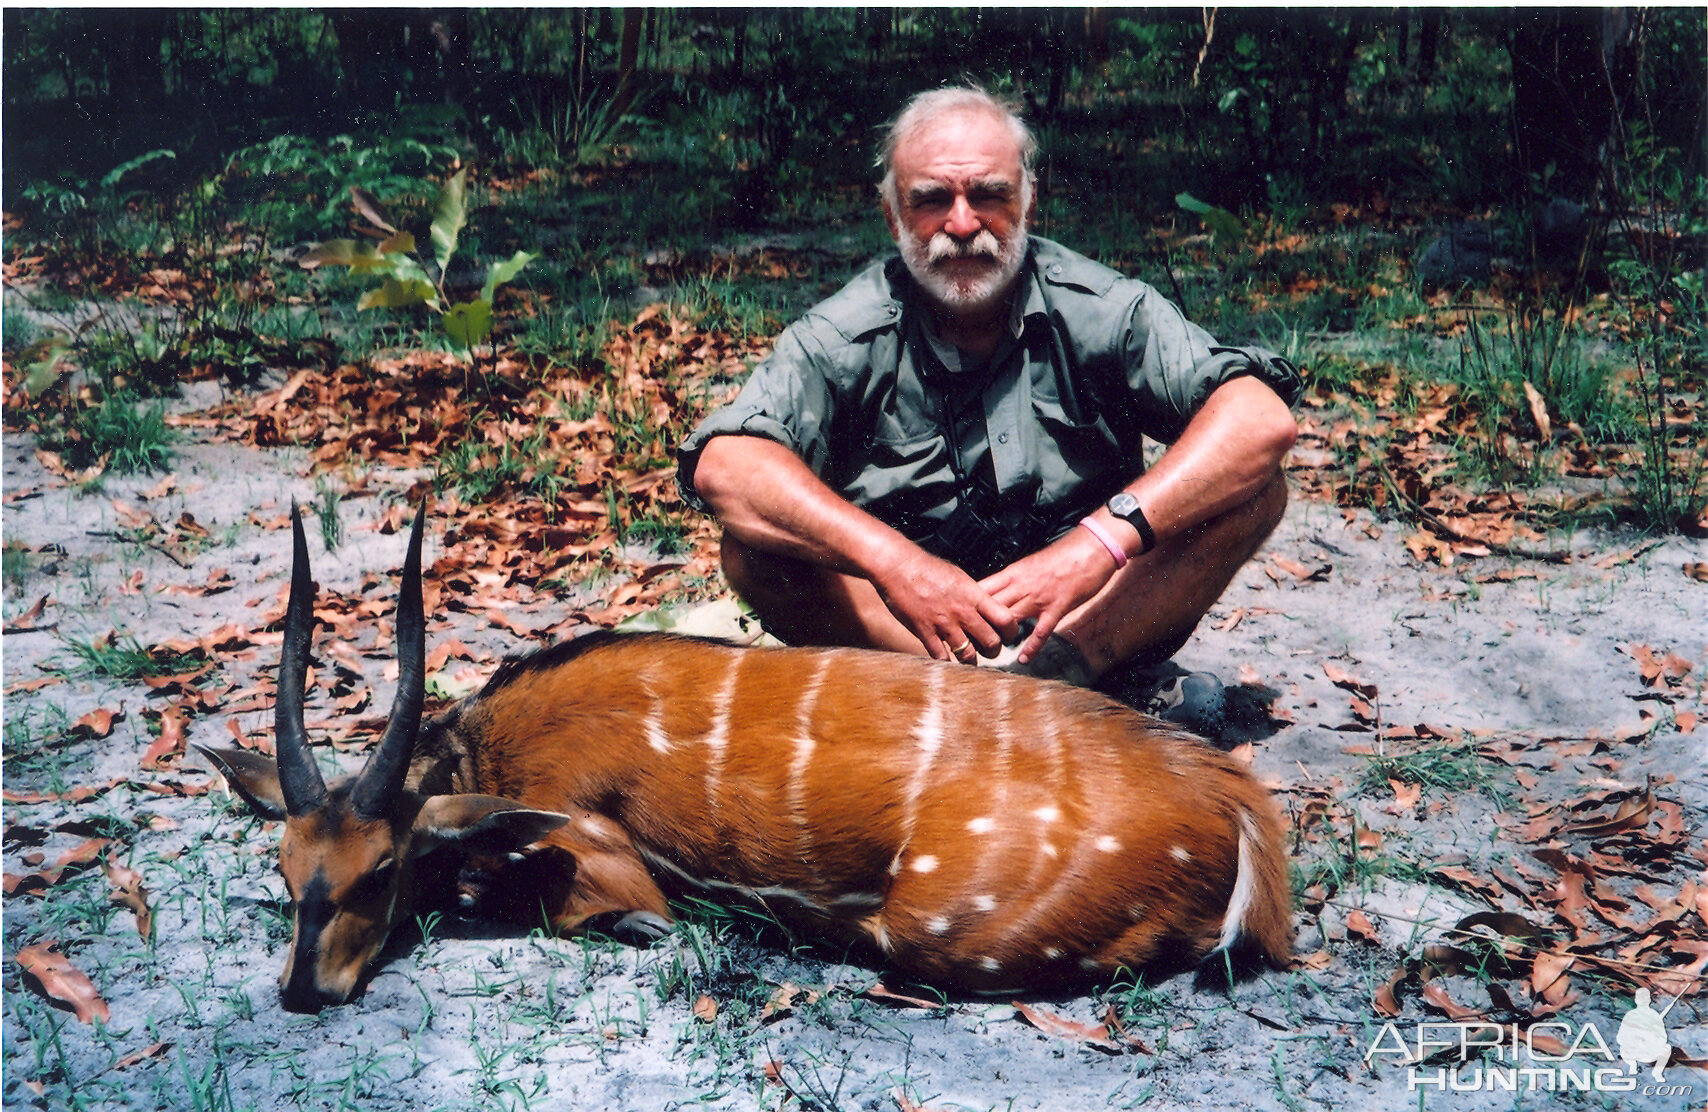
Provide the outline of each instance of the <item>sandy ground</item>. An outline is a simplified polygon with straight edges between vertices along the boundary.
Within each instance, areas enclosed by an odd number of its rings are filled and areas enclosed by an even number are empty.
[[[1180,976],[1125,994],[1131,1041],[1106,1049],[1038,1031],[1005,999],[917,1009],[875,999],[865,991],[881,975],[741,927],[709,945],[703,925],[640,952],[607,942],[548,938],[448,918],[400,931],[364,997],[311,1018],[283,1013],[274,986],[288,929],[275,862],[278,829],[255,822],[216,789],[197,757],[141,768],[165,696],[139,683],[85,675],[33,686],[73,657],[68,645],[116,630],[146,645],[261,627],[288,577],[288,533],[276,527],[292,498],[314,501],[304,454],[188,443],[167,491],[157,477],[108,481],[103,493],[78,494],[42,469],[29,438],[9,436],[4,451],[5,601],[5,871],[23,876],[91,835],[109,838],[108,857],[140,872],[157,922],[152,944],[139,936],[131,912],[110,907],[100,868],[65,875],[46,892],[5,899],[4,1108],[588,1108],[1086,1109],[1103,1107],[1301,1109],[1700,1108],[1708,1074],[1674,1065],[1663,1091],[1597,1094],[1411,1092],[1402,1066],[1364,1053],[1384,1027],[1371,998],[1397,968],[1466,914],[1496,906],[1546,919],[1512,892],[1447,886],[1430,868],[1537,868],[1515,827],[1549,804],[1646,782],[1679,812],[1697,849],[1708,826],[1707,725],[1682,733],[1676,714],[1700,711],[1708,651],[1708,588],[1680,570],[1708,556],[1702,541],[1577,535],[1569,565],[1487,559],[1423,568],[1406,553],[1403,527],[1298,501],[1264,554],[1244,571],[1180,659],[1214,671],[1276,716],[1249,728],[1255,766],[1307,833],[1293,847],[1307,876],[1344,851],[1323,831],[1366,832],[1365,870],[1298,913],[1298,949],[1310,962],[1226,988]],[[375,472],[341,510],[347,538],[334,554],[312,545],[318,582],[390,605],[403,542],[371,527],[406,479]],[[1456,741],[1469,731],[1500,744],[1510,761],[1477,760],[1487,785],[1426,786],[1414,802],[1366,775],[1374,749],[1418,746],[1391,729],[1421,725]],[[188,741],[217,744],[270,729],[269,710],[242,692],[275,666],[276,648],[255,638],[216,638],[217,671],[197,682],[226,700],[187,720]],[[84,1024],[22,987],[17,948],[53,937],[111,1005],[108,1024]],[[477,658],[450,666],[482,673],[519,643],[481,615],[444,609],[430,627],[430,643],[454,636]],[[204,548],[175,556],[121,538],[140,512],[166,524],[188,512],[209,534]],[[1609,1046],[1631,997],[1586,980],[1561,1019],[1572,1031],[1594,1024]],[[1694,666],[1663,704],[1643,680],[1630,645],[1678,654]],[[1702,996],[1668,1012],[1670,1039],[1698,1058],[1708,1053]],[[343,661],[374,689],[367,715],[390,706],[388,662],[357,642]],[[1033,1002],[1081,1024],[1103,1021],[1103,999],[1073,996]],[[1703,861],[1665,866],[1650,888],[1675,895],[1703,874]],[[1393,1025],[1408,1042],[1422,1020],[1440,1021],[1410,990]],[[70,725],[101,708],[124,711],[105,738]],[[1467,976],[1449,982],[1459,1005],[1487,1006],[1479,984]],[[19,798],[118,782],[79,802]],[[517,606],[547,625],[551,603],[542,597]],[[1359,710],[1341,679],[1375,687]],[[690,1011],[702,993],[719,1005],[710,1021]],[[765,1016],[786,982],[803,990]],[[1679,929],[1702,938],[1700,911]],[[1317,573],[1301,579],[1271,554]],[[311,727],[332,713],[311,705]]]

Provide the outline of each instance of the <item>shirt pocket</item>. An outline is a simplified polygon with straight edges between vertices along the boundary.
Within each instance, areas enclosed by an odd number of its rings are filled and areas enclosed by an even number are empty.
[[[938,431],[910,431],[900,427],[900,423],[886,420],[864,442],[859,459],[853,460],[842,490],[849,500],[896,526],[909,518],[927,516],[954,500],[954,478],[948,463],[946,438]]]
[[[1058,407],[1047,403],[1037,405],[1034,410],[1039,436],[1037,459],[1040,487],[1038,501],[1043,504],[1075,500],[1087,483],[1100,488],[1118,474],[1123,458],[1120,444],[1101,416],[1077,421],[1069,419]]]

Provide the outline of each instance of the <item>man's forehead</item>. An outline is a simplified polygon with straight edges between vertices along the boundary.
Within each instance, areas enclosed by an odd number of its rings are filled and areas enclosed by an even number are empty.
[[[990,111],[969,108],[949,111],[922,123],[909,132],[897,147],[894,161],[898,176],[922,174],[934,177],[1018,177],[1020,170],[1020,148],[1018,140],[1005,120]]]

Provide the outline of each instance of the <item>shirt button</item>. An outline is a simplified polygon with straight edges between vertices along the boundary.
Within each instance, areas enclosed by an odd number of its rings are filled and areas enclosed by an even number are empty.
[[[997,442],[1000,444],[1007,444],[1010,435],[1006,433],[1000,433],[997,438]]]
[[[1060,264],[1055,264],[1050,267],[1050,274],[1058,276],[1062,273],[1062,268]]]

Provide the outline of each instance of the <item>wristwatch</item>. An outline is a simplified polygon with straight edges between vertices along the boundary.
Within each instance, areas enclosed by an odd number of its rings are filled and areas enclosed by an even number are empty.
[[[1109,499],[1106,505],[1111,514],[1128,522],[1140,534],[1142,545],[1140,555],[1150,551],[1157,545],[1154,531],[1145,516],[1136,497],[1128,491],[1121,491]]]

